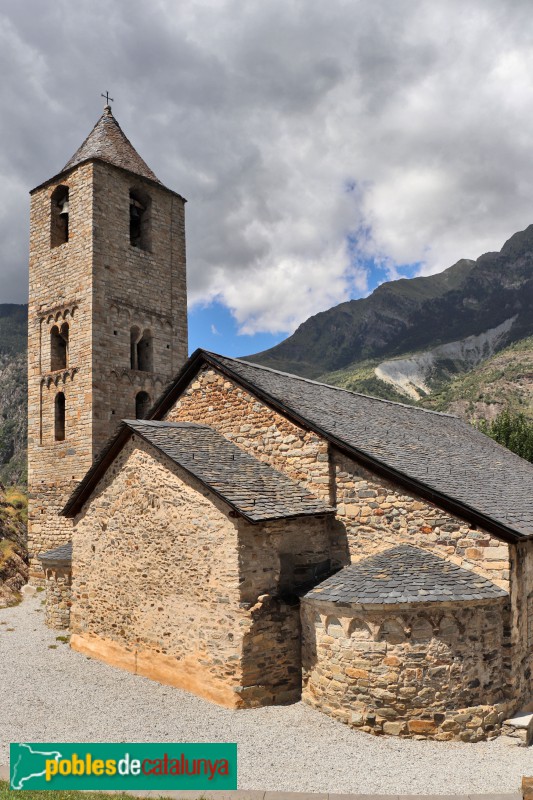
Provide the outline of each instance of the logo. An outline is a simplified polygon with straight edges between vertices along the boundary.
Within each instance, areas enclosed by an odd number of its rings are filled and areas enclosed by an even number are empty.
[[[13,790],[40,790],[44,789],[63,790],[148,790],[152,789],[231,790],[237,788],[237,745],[233,743],[196,743],[150,744],[136,743],[126,744],[82,743],[11,743],[10,748],[10,785]]]

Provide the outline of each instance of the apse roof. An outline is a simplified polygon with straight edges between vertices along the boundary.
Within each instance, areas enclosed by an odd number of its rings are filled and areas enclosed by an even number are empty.
[[[322,600],[342,604],[378,605],[423,602],[452,602],[494,599],[507,596],[507,592],[486,578],[418,547],[402,544],[356,562],[344,568],[318,585],[305,596],[309,599],[318,601]]]

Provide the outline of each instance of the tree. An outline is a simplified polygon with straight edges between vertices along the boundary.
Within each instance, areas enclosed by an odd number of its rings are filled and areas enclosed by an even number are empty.
[[[476,424],[479,430],[523,458],[533,463],[533,422],[529,421],[523,413],[516,413],[504,408],[490,424],[485,420],[481,420]]]

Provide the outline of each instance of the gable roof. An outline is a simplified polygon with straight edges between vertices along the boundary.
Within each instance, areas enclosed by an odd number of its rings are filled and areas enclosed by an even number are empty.
[[[533,535],[533,466],[466,423],[456,417],[356,393],[250,363],[197,349],[151,411],[150,419],[162,419],[204,365],[218,370],[298,425],[316,432],[343,452],[383,477],[400,485],[474,525],[482,527],[505,541],[516,541]]]
[[[110,106],[106,106],[102,115],[88,136],[65,166],[61,172],[64,172],[90,159],[99,159],[160,184],[159,180],[137,152],[122,130],[119,124],[113,115]]]
[[[361,560],[344,568],[307,593],[306,598],[344,604],[349,603],[369,605],[378,604],[393,604],[423,602],[452,602],[494,599],[507,596],[507,592],[483,576],[458,566],[423,549],[407,545],[400,545]]]
[[[318,514],[332,513],[333,509],[288,477],[243,451],[209,426],[186,422],[178,423],[138,420],[124,420],[118,434],[108,445],[71,496],[62,512],[64,516],[74,517],[90,496],[102,474],[118,454],[133,433],[137,434],[201,482],[242,516],[252,523]]]

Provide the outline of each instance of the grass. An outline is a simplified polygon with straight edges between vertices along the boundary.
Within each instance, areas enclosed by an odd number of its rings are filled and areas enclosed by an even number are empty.
[[[0,800],[14,800],[18,797],[24,800],[79,800],[80,791],[63,791],[47,790],[39,791],[25,790],[21,792],[9,790],[9,782],[0,781]],[[83,791],[83,800],[105,800],[107,797],[110,800],[139,800],[134,796],[126,793],[114,794],[110,794],[102,792]],[[197,800],[204,800],[204,795],[199,795]],[[163,796],[160,800],[166,800]]]

